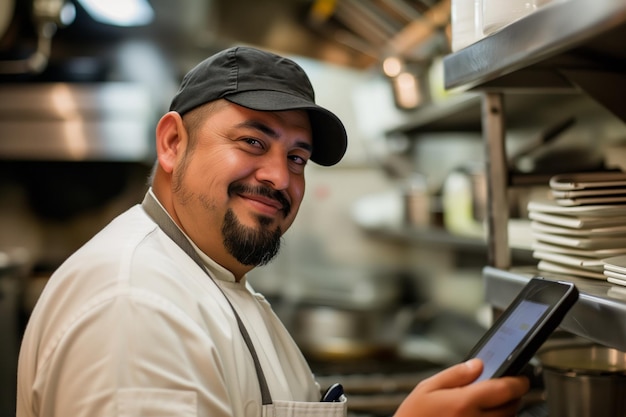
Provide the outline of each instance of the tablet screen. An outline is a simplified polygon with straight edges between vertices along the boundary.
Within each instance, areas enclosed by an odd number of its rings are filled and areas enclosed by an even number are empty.
[[[484,364],[483,372],[475,382],[491,378],[498,369],[509,357],[524,338],[533,328],[538,323],[542,316],[548,309],[550,305],[528,300],[522,300],[517,307],[508,317],[497,330],[493,337],[481,348],[475,356],[483,360]]]

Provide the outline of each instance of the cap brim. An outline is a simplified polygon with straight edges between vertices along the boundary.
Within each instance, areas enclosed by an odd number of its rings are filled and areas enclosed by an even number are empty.
[[[306,110],[309,115],[312,130],[313,142],[312,161],[323,166],[329,166],[334,165],[342,159],[347,149],[347,135],[344,125],[334,113],[303,98],[279,91],[247,91],[224,96],[226,100],[250,109],[262,111]]]

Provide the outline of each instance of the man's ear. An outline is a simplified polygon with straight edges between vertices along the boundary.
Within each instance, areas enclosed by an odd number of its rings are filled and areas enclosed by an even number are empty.
[[[187,133],[180,114],[171,110],[163,116],[159,121],[156,128],[156,147],[157,157],[160,165],[163,170],[168,173],[172,173],[177,161],[184,151],[187,144]]]

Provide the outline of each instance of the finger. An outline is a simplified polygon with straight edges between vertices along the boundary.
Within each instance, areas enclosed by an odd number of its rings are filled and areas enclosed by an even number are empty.
[[[481,417],[512,417],[517,415],[520,406],[521,400],[514,400],[503,405],[499,407],[493,409],[482,411],[480,414]]]
[[[479,406],[484,409],[491,409],[501,407],[506,404],[519,399],[529,390],[530,386],[529,380],[525,377],[521,376],[515,377],[502,377],[479,382],[470,387],[475,398],[479,398]]]
[[[471,359],[471,360],[452,366],[424,380],[418,385],[420,389],[429,392],[442,389],[454,388],[466,385],[474,381],[482,372],[483,366],[481,359]]]

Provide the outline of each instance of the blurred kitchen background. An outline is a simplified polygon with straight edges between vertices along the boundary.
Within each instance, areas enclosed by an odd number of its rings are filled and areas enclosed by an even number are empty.
[[[462,358],[490,322],[491,309],[485,305],[481,270],[488,262],[483,222],[485,213],[484,146],[481,130],[480,97],[475,91],[444,90],[442,57],[451,52],[451,20],[458,17],[449,0],[52,0],[0,0],[0,333],[0,415],[12,415],[18,342],[29,314],[48,276],[64,259],[119,213],[142,199],[154,157],[153,132],[156,121],[165,112],[183,74],[203,58],[232,44],[249,44],[287,55],[299,62],[310,74],[319,103],[335,111],[343,119],[351,139],[343,162],[332,168],[307,167],[307,193],[297,221],[285,237],[283,249],[275,263],[251,272],[250,283],[269,298],[322,378],[341,379],[353,390],[354,415],[389,415],[398,400],[422,377]],[[530,110],[525,93],[510,99],[507,147],[512,168],[530,175],[548,175],[552,172],[590,170],[606,166],[621,167],[625,135],[623,123],[616,116],[583,95],[559,92],[543,97],[540,111]],[[525,206],[530,197],[547,192],[543,185],[512,193],[510,235],[514,264],[533,264]]]

